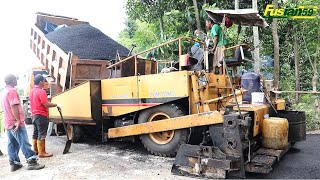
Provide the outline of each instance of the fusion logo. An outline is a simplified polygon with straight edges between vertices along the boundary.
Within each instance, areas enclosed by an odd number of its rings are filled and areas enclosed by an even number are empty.
[[[284,8],[286,9],[280,8],[274,9],[274,5],[272,4],[268,4],[265,9],[263,16],[265,18],[307,18],[309,19],[316,18],[316,15],[318,7],[316,6],[298,6],[294,8]]]

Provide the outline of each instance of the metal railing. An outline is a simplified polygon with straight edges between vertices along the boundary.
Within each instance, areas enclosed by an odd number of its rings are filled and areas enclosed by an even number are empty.
[[[192,38],[183,36],[172,40],[161,44],[151,48],[138,53],[134,55],[128,57],[122,60],[107,67],[107,69],[113,68],[114,67],[118,65],[134,58],[135,62],[134,65],[135,63],[134,69],[135,67],[135,75],[138,75],[137,60],[137,56],[138,56],[145,53],[149,52],[156,49],[167,45],[170,44],[177,42],[179,42],[179,52],[178,56],[182,55],[183,48],[182,45],[182,41],[185,40],[193,42],[197,42],[201,44],[204,52],[205,48],[205,44],[202,42]],[[205,58],[204,61],[205,62],[206,62]],[[206,64],[205,65],[206,67]]]

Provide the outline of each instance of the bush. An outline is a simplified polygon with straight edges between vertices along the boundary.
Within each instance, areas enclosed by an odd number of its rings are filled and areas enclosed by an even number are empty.
[[[305,95],[301,95],[301,97],[300,102],[293,105],[293,107],[295,110],[304,111],[306,112],[307,119],[306,122],[307,126],[307,130],[311,130],[320,129],[320,120],[318,119],[316,119],[314,109],[314,99],[313,95],[307,94],[303,94]]]

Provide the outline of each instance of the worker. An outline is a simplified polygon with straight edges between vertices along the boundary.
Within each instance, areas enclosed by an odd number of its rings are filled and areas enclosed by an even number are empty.
[[[215,73],[219,70],[221,75],[222,71],[222,67],[219,61],[221,61],[224,56],[224,49],[228,42],[226,38],[227,37],[223,37],[223,33],[222,29],[217,22],[217,21],[210,18],[209,17],[206,21],[206,26],[210,31],[210,37],[212,38],[213,42],[213,47],[209,50],[209,54],[213,54],[214,55],[213,58],[212,63],[209,63],[213,65],[209,68],[211,69],[211,67],[213,68],[213,72]],[[218,66],[218,70],[217,68]]]
[[[44,77],[40,74],[36,74],[34,78],[34,86],[31,92],[30,93],[30,103],[33,126],[34,126],[33,137],[33,146],[34,150],[38,155],[40,158],[44,158],[53,156],[53,154],[51,153],[47,153],[46,150],[46,145],[45,140],[49,123],[48,116],[48,108],[57,106],[57,104],[49,102],[45,90],[42,89],[44,85],[45,81]]]
[[[2,108],[4,115],[4,123],[8,140],[8,150],[9,162],[11,167],[11,171],[16,171],[22,167],[19,157],[19,150],[21,149],[27,161],[28,165],[28,170],[36,170],[44,168],[45,166],[38,163],[37,161],[37,157],[35,153],[31,148],[31,144],[29,142],[26,128],[24,122],[24,114],[22,109],[21,102],[19,96],[17,92],[14,88],[17,84],[17,80],[15,76],[10,74],[5,77],[5,81],[6,85],[4,89],[1,94],[1,102]]]

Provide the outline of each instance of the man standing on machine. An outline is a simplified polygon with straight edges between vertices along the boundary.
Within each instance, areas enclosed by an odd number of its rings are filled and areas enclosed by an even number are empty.
[[[214,55],[212,63],[213,72],[217,74],[218,69],[221,75],[223,69],[221,64],[218,62],[221,61],[224,56],[224,51],[225,47],[228,43],[227,38],[222,36],[224,36],[223,31],[219,24],[218,25],[217,21],[210,18],[209,17],[206,21],[206,26],[210,31],[210,37],[212,38],[213,42],[213,48],[209,50],[209,53]],[[232,24],[229,18],[226,18],[225,23],[227,28],[231,26]],[[210,63],[209,63],[210,65],[212,64]]]

